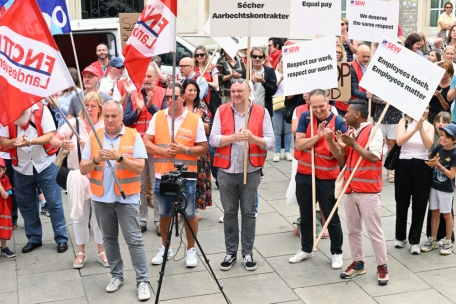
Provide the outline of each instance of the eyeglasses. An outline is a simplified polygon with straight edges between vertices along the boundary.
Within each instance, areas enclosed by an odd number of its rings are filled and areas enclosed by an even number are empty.
[[[241,78],[237,78],[236,80],[236,78],[232,78],[230,82],[232,83],[232,84],[236,82],[241,83],[241,84],[245,82],[245,79]]]
[[[273,47],[273,44],[268,44],[268,47]]]
[[[197,53],[196,52],[195,57],[204,57],[205,55],[205,53]]]
[[[85,107],[89,110],[94,110],[100,108],[97,106],[87,106]]]
[[[179,69],[183,69],[183,68],[191,66],[192,65],[179,65],[179,67],[178,65]]]
[[[342,26],[346,25],[346,23],[342,22],[341,25]]]
[[[164,98],[166,100],[171,100],[173,96],[171,95],[165,95]],[[175,95],[176,98],[184,96],[182,95]]]
[[[262,55],[252,55],[252,58],[257,59],[262,59],[265,57]]]

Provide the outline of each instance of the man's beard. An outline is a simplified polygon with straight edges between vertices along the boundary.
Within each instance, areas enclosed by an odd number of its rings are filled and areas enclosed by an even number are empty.
[[[106,54],[101,54],[96,56],[100,59],[106,59],[108,55]]]
[[[23,111],[21,115],[14,123],[15,124],[19,126],[23,126],[27,124],[30,120],[32,114],[32,110],[31,107]]]

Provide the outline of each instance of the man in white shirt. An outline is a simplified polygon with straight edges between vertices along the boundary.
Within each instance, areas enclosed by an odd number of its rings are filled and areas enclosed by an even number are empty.
[[[121,96],[119,89],[117,85],[119,80],[123,77],[125,69],[124,63],[122,59],[118,57],[112,57],[108,65],[111,67],[109,74],[101,79],[100,82],[99,91],[111,96],[113,100],[118,101],[120,100]]]
[[[37,207],[37,186],[41,189],[46,199],[54,234],[54,239],[58,245],[57,250],[60,254],[68,250],[68,237],[65,225],[65,220],[60,188],[55,181],[59,168],[53,164],[56,152],[49,144],[56,130],[51,114],[48,108],[39,103],[25,110],[19,119],[7,126],[0,125],[0,145],[10,153],[16,178],[16,184],[21,186],[15,188],[16,196],[19,209],[24,220],[25,232],[29,242],[22,248],[22,253],[27,253],[42,245],[42,228]]]

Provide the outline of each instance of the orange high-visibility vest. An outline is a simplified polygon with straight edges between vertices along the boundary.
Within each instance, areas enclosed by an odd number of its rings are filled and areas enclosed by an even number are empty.
[[[122,163],[116,162],[115,172],[120,184],[124,191],[125,195],[132,195],[140,192],[140,175],[134,173],[125,168]],[[121,137],[117,151],[126,159],[133,160],[133,153],[134,145],[136,140],[137,132],[135,129],[125,127],[125,133]],[[104,167],[104,162],[100,162],[90,174],[90,185],[92,193],[97,196],[103,196],[104,192],[104,183],[103,179]],[[100,148],[93,133],[91,133],[89,139],[91,147],[91,155],[95,156],[99,154]],[[97,129],[97,132],[103,146],[104,140],[104,128]],[[119,197],[121,194],[117,184],[115,184],[115,192]]]
[[[174,141],[177,143],[187,147],[191,147],[195,146],[195,141],[197,133],[198,125],[200,118],[197,114],[187,112],[186,117],[179,128],[175,133]],[[159,174],[169,173],[174,167],[174,162],[182,162],[187,167],[189,171],[197,171],[197,163],[198,157],[191,156],[183,154],[178,154],[173,158],[169,159],[159,155],[154,155],[154,164],[155,172]],[[165,114],[165,110],[161,110],[155,114],[156,118],[155,125],[155,133],[154,144],[167,149],[171,139],[169,129],[167,116]]]

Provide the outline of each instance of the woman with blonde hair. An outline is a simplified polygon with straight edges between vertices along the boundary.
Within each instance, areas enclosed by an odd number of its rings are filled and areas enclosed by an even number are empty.
[[[420,32],[421,33],[416,33],[422,38],[423,42],[423,43],[420,49],[424,56],[427,57],[428,54],[434,49],[439,49],[443,41],[443,38],[427,39],[424,34]]]
[[[88,118],[82,110],[78,118],[70,118],[69,122],[78,133],[81,139],[79,142],[66,122],[50,141],[51,145],[56,148],[64,149],[69,151],[67,158],[67,168],[73,170],[78,170],[82,152],[92,130]],[[73,264],[73,268],[78,269],[83,268],[86,261],[85,250],[85,246],[89,240],[89,218],[92,201],[89,199],[83,201],[82,216],[73,222],[75,241],[78,247],[78,251]],[[90,92],[84,96],[83,102],[96,129],[104,127],[104,123],[102,119],[102,110],[103,102],[101,96],[95,92]],[[104,249],[102,233],[94,216],[94,221],[93,226],[94,240],[97,244],[98,250],[98,262],[105,267],[109,266]],[[82,189],[67,188],[69,201],[73,197],[75,192]],[[78,201],[72,201],[71,205],[78,204]],[[85,178],[88,180],[88,176],[81,176]],[[82,193],[87,189],[83,188]]]
[[[348,37],[348,33],[349,23],[348,19],[344,18],[341,18],[341,40],[345,50],[346,54],[347,62],[350,62],[354,60],[353,55],[357,53],[358,47],[358,43],[356,40],[350,39]]]
[[[341,43],[336,43],[336,55],[337,63],[339,63],[346,62],[346,53],[344,47]]]
[[[196,47],[193,56],[195,63],[195,73],[200,76],[202,72],[206,66],[209,62],[210,57],[208,52],[205,46],[201,45]],[[214,90],[218,91],[219,81],[218,75],[219,73],[217,66],[211,63],[203,75],[207,82]]]

